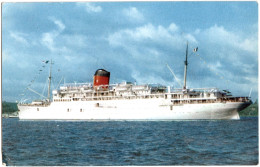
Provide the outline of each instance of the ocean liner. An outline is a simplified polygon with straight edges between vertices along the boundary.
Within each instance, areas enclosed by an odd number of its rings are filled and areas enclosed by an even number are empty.
[[[184,62],[184,84],[182,88],[174,89],[172,87],[152,84],[136,85],[135,83],[125,82],[118,84],[109,84],[110,77],[110,73],[104,69],[99,69],[95,72],[92,83],[65,84],[60,86],[59,89],[52,91],[52,98],[50,97],[51,73],[50,69],[49,79],[48,98],[40,101],[34,101],[30,103],[18,103],[19,120],[89,120],[97,121],[114,120],[188,120],[211,119],[240,119],[238,112],[244,109],[252,103],[249,97],[234,97],[227,91],[222,91],[216,88],[202,88],[194,89],[186,87],[186,81],[188,61],[188,45],[187,43],[186,54],[186,58]]]

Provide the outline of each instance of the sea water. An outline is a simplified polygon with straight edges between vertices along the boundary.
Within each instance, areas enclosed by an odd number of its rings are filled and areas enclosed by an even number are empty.
[[[98,122],[76,121],[22,121],[12,118],[3,118],[2,123],[3,155],[4,162],[8,165],[52,166],[55,165],[61,166],[94,165],[193,165],[253,165],[258,164],[258,117],[251,117],[238,120],[178,121],[112,121]]]

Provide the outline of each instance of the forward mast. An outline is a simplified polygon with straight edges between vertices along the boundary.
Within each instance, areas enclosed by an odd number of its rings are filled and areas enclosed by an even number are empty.
[[[186,58],[184,62],[185,67],[184,68],[184,84],[183,89],[186,90],[186,83],[187,73],[188,59],[188,43],[187,41],[186,54]]]

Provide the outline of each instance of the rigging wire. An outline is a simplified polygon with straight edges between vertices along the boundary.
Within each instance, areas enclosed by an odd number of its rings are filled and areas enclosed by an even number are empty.
[[[23,89],[21,94],[19,95],[22,96],[20,102],[22,102],[24,96],[25,98],[26,94],[27,96],[30,89],[33,85],[35,82],[35,80],[37,80],[42,72],[46,71],[45,70],[46,65],[49,63],[49,60],[45,60],[47,61],[43,61],[41,62],[45,64],[41,65],[40,69],[38,71],[33,77],[33,78],[27,86]],[[24,99],[27,100],[29,99]]]
[[[221,80],[225,80],[225,81],[228,85],[231,81],[227,79],[226,79],[221,75],[213,69],[212,68],[205,60],[206,59],[203,59],[199,54],[197,55],[200,59],[207,67],[211,72],[215,73],[215,75],[217,75]]]
[[[48,79],[47,77],[45,84],[44,83],[44,88],[41,94],[43,95],[45,91],[46,87],[47,84],[48,86]]]

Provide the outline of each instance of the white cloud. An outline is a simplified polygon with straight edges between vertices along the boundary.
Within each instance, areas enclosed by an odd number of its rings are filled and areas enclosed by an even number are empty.
[[[246,88],[257,84],[257,76],[253,66],[251,64],[253,60],[257,60],[257,42],[257,35],[238,33],[233,31],[229,31],[223,27],[215,25],[206,29],[197,29],[190,33],[183,33],[180,28],[174,22],[167,27],[160,25],[156,26],[152,24],[148,24],[131,29],[123,29],[109,35],[107,39],[110,45],[113,47],[121,48],[123,50],[134,59],[134,65],[130,63],[126,64],[132,71],[131,76],[139,82],[159,82],[163,83],[166,75],[162,72],[164,69],[165,61],[170,61],[174,60],[173,64],[169,64],[175,67],[176,76],[183,76],[182,66],[180,65],[184,58],[175,53],[181,52],[185,53],[185,45],[187,40],[190,47],[197,46],[202,49],[198,52],[203,58],[202,63],[197,56],[192,58],[189,69],[193,69],[193,71],[188,72],[188,75],[199,75],[200,78],[197,83],[193,82],[192,77],[188,80],[188,86],[191,87],[209,86],[226,88],[228,83],[230,85],[235,84],[239,87],[243,87],[242,94],[245,94]],[[145,79],[136,71],[142,71],[147,69]],[[165,58],[169,52],[166,50],[173,50],[172,56]],[[156,65],[151,65],[151,63],[156,63]],[[231,91],[236,89],[232,87]],[[202,70],[206,68],[206,72]],[[243,83],[245,81],[249,81],[247,83]],[[242,84],[235,83],[238,82],[243,84]],[[160,75],[161,77],[155,76]]]
[[[127,54],[125,61],[125,65],[134,72],[130,76],[140,83],[151,82],[157,83],[161,82],[162,84],[172,82],[172,77],[168,77],[171,75],[166,66],[166,62],[170,62],[174,61],[173,67],[174,65],[177,69],[176,64],[179,67],[180,62],[183,62],[184,56],[182,57],[177,54],[171,52],[172,50],[178,52],[185,53],[185,47],[187,39],[194,45],[194,42],[197,42],[196,38],[191,34],[184,34],[179,31],[179,27],[173,23],[166,27],[161,25],[156,26],[152,24],[148,24],[132,29],[124,29],[109,35],[107,39],[110,45],[113,47],[121,48],[122,52],[124,50]],[[136,71],[141,71],[146,73],[146,77],[144,78]],[[167,77],[170,81],[165,80]],[[179,73],[175,75],[180,76]],[[183,67],[180,68],[183,69]]]
[[[61,39],[65,45],[79,48],[83,48],[87,46],[88,44],[89,46],[89,43],[86,36],[79,34],[66,34],[61,37],[63,39]]]
[[[49,20],[51,20],[57,27],[59,29],[54,31],[58,31],[60,34],[66,27],[62,21],[58,19],[57,19],[54,17],[50,17]]]
[[[211,68],[209,68],[195,56],[190,57],[188,70],[188,86],[192,87],[196,83],[193,75],[197,75],[203,80],[198,80],[197,85],[199,87],[203,85],[210,86],[225,86],[215,73],[216,73],[232,81],[230,85],[240,86],[236,83],[245,83],[243,87],[250,89],[249,83],[257,85],[258,38],[257,34],[258,30],[258,24],[246,24],[241,20],[241,26],[234,27],[236,31],[232,30],[232,25],[225,23],[230,28],[220,25],[213,25],[210,27],[191,25],[188,29],[180,26],[180,24],[174,23],[162,24],[167,22],[167,12],[161,15],[153,15],[157,12],[150,11],[148,7],[141,7],[141,4],[129,7],[129,3],[117,5],[97,3],[89,3],[78,3],[68,11],[62,14],[55,12],[58,6],[50,7],[50,11],[41,15],[33,15],[33,12],[47,9],[33,4],[32,8],[28,10],[28,3],[12,10],[3,8],[7,14],[2,19],[11,18],[5,21],[5,28],[3,40],[3,65],[9,65],[6,71],[9,71],[8,75],[15,73],[18,77],[22,73],[29,78],[30,75],[25,75],[34,70],[31,62],[41,61],[44,56],[56,58],[57,65],[64,66],[64,71],[67,70],[66,77],[74,76],[73,70],[78,72],[79,76],[77,79],[88,79],[87,75],[80,75],[79,67],[89,69],[91,76],[96,67],[102,64],[110,70],[113,78],[124,79],[131,79],[133,78],[145,83],[150,82],[172,82],[173,78],[165,65],[166,61],[170,66],[181,81],[183,78],[183,62],[185,54],[186,42],[188,39],[190,48],[199,46],[199,53],[207,62]],[[93,21],[88,22],[89,18],[82,22],[81,18],[86,15],[98,14],[97,20],[90,19]],[[28,24],[16,24],[25,21],[17,19],[27,18],[27,22],[30,15],[34,16]],[[68,61],[72,61],[69,65],[74,68],[68,71]],[[68,10],[68,6],[66,5],[58,9]],[[12,17],[20,14],[22,9],[23,17]],[[26,70],[20,70],[24,66],[29,62]],[[109,33],[106,42],[103,35]],[[237,32],[242,28],[248,30],[243,32]],[[149,19],[144,12],[150,12]],[[66,23],[64,19],[74,20]],[[104,10],[103,5],[111,8]],[[54,17],[47,17],[52,13]],[[96,63],[97,57],[100,63]],[[97,32],[96,26],[100,27]],[[16,68],[13,67],[17,67],[15,72],[11,72]],[[23,62],[19,60],[23,58]]]
[[[174,23],[171,23],[168,29],[172,32],[174,33],[175,32],[179,31],[179,27]]]
[[[129,7],[131,8],[123,9],[123,14],[128,17],[130,21],[137,22],[143,22],[145,20],[143,14],[141,12],[140,13],[136,7]]]
[[[11,53],[7,51],[3,51],[2,54],[2,59],[3,63],[15,62],[15,60],[13,56],[9,54]]]
[[[63,31],[65,29],[65,25],[59,20],[53,20],[54,22],[58,27],[60,31]]]
[[[55,18],[51,17],[50,20],[56,25],[58,29],[56,30],[54,30],[50,32],[43,33],[42,36],[41,43],[51,50],[51,51],[55,51],[56,50],[55,43],[55,38],[56,40],[58,36],[62,33],[66,26],[62,23],[63,22]]]
[[[245,38],[240,34],[242,33],[238,33],[226,30],[223,26],[219,26],[215,25],[215,26],[209,28],[202,32],[197,32],[197,34],[201,35],[210,43],[215,43],[224,47],[229,48],[245,51],[253,53],[257,53],[257,49],[258,43],[257,34],[255,34],[252,36],[248,36]]]
[[[196,38],[199,42],[199,44],[203,49],[202,55],[207,62],[206,64],[202,63],[211,71],[211,75],[204,78],[205,83],[211,84],[215,86],[225,88],[229,87],[231,91],[234,91],[236,95],[241,94],[246,96],[252,86],[255,91],[257,91],[258,80],[257,77],[257,67],[254,62],[257,62],[258,58],[258,46],[257,33],[253,33],[249,32],[247,33],[228,30],[222,26],[215,25],[205,30],[200,29],[195,31]]]
[[[215,25],[205,30],[195,30],[195,35],[198,41],[199,41],[199,45],[203,48],[203,52],[204,52],[202,56],[208,60],[214,67],[216,63],[216,61],[220,61],[222,64],[222,68],[215,69],[218,73],[220,73],[227,78],[233,77],[238,72],[243,73],[243,75],[239,75],[235,82],[239,80],[239,76],[242,79],[244,74],[254,75],[255,73],[253,69],[256,67],[251,65],[258,60],[257,54],[258,54],[258,46],[257,34],[251,33],[246,34],[242,32],[237,32],[226,29],[222,26]]]
[[[137,71],[133,69],[132,73],[131,74],[134,79],[135,77],[135,79],[137,82],[137,84],[145,84],[149,83],[152,84],[156,84],[171,85],[171,82],[169,82],[165,81],[162,77],[155,75],[151,75],[144,77],[143,74],[138,71]]]
[[[184,39],[185,39],[190,43],[196,43],[197,44],[198,43],[196,39],[193,35],[189,34],[183,34]]]
[[[135,29],[137,30],[131,31],[132,30],[126,31],[133,39],[141,40],[146,39],[154,39],[156,36],[156,31],[155,27],[151,24],[146,25],[141,27],[139,27]]]
[[[102,11],[102,7],[101,6],[97,6],[94,4],[89,2],[83,3],[85,2],[79,2],[78,1],[77,6],[83,6],[88,13],[98,13]]]
[[[168,27],[161,26],[161,25],[157,26],[157,27],[149,23],[140,27],[138,27],[134,29],[124,29],[109,35],[108,38],[109,44],[112,46],[127,46],[132,42],[139,42],[141,43],[146,41],[158,43],[156,44],[163,44],[166,46],[171,46],[177,48],[178,48],[182,47],[183,43],[188,40],[191,43],[197,43],[197,41],[193,35],[191,34],[183,34],[176,30],[180,29],[173,23]]]
[[[26,38],[27,35],[23,33],[14,32],[10,32],[10,36],[15,39],[15,40],[23,45],[28,46],[29,44]]]
[[[12,50],[5,50],[4,52],[3,50],[2,56],[2,60],[5,65],[9,64],[10,65],[17,67],[21,69],[23,69],[27,68],[31,66],[30,61],[29,63],[27,59],[24,59],[29,56],[27,55],[22,52],[18,54]],[[4,67],[3,70],[6,70]]]
[[[47,48],[51,49],[49,50],[54,50],[54,42],[53,41],[56,35],[52,33],[44,33],[42,36],[42,42],[46,47],[47,45]]]
[[[238,45],[240,49],[250,52],[257,53],[258,43],[258,41],[257,36],[253,36],[255,37],[252,37],[245,39],[242,40],[241,43],[237,44]]]

